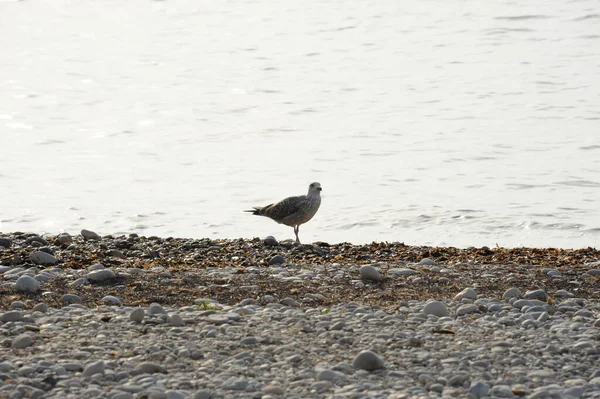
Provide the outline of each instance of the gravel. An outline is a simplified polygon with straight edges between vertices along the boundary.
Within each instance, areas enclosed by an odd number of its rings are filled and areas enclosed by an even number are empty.
[[[12,244],[0,252],[0,398],[277,398],[512,398],[600,398],[600,315],[599,276],[588,272],[598,268],[598,253],[591,249],[576,251],[549,249],[473,249],[433,248],[374,243],[367,246],[317,244],[297,246],[281,243],[265,245],[262,240],[191,240],[133,236],[86,238],[82,236],[40,236],[15,233],[6,235]],[[39,265],[28,254],[45,246],[56,255],[57,265]],[[35,291],[23,290],[23,281],[38,283]],[[92,274],[110,272],[111,278],[89,278]],[[284,263],[269,263],[277,255],[284,257]],[[72,285],[81,278],[88,284]]]

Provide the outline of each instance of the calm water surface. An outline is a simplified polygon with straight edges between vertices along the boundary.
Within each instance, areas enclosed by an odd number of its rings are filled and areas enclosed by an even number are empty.
[[[136,233],[147,235],[232,238],[273,235],[280,239],[293,237],[292,229],[240,211],[304,192],[312,180],[323,184],[323,204],[315,219],[300,228],[300,237],[306,242],[319,241],[363,243],[378,240],[435,245],[600,247],[600,7],[597,1],[421,1],[417,2],[271,1],[149,1],[29,0],[0,2],[0,231],[76,232],[83,227],[103,234]]]

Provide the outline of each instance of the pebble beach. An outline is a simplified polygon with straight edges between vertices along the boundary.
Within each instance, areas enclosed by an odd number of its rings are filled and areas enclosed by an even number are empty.
[[[550,248],[468,248],[407,246],[399,242],[361,245],[318,243],[296,245],[289,240],[278,241],[274,237],[226,240],[147,237],[134,234],[127,236],[102,236],[84,229],[79,234],[41,235],[20,232],[0,234],[0,398],[166,398],[170,399],[255,398],[600,398],[600,251],[590,248],[574,250]]]

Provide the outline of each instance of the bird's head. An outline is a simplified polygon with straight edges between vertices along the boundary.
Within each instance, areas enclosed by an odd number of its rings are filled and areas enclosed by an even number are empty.
[[[318,195],[322,190],[321,184],[317,182],[314,182],[309,185],[309,189],[308,193],[309,195],[314,194],[312,195],[316,194]]]

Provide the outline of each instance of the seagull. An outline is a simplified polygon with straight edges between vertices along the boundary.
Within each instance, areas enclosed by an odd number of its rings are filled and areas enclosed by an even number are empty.
[[[277,203],[270,204],[262,207],[255,207],[251,210],[247,210],[244,212],[252,212],[253,215],[256,215],[268,217],[278,223],[293,227],[296,238],[296,243],[301,244],[298,235],[300,225],[309,221],[316,213],[320,207],[321,199],[320,192],[322,191],[321,184],[317,182],[313,182],[309,186],[307,195],[289,197]]]

